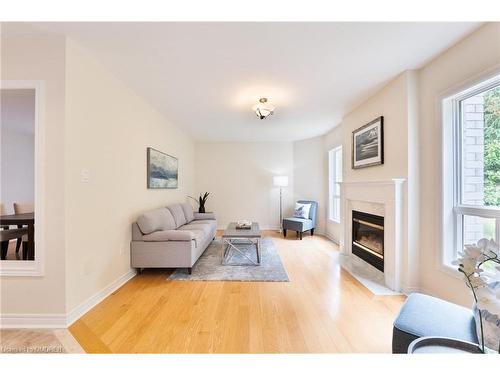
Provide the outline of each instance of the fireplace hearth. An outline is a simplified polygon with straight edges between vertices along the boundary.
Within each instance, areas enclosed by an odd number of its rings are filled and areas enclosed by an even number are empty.
[[[384,217],[379,216],[363,212],[352,210],[352,253],[359,257],[383,272],[384,270]]]

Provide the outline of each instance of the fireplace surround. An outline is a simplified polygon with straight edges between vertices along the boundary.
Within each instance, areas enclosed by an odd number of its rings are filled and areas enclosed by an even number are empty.
[[[344,182],[341,183],[341,199],[343,231],[340,246],[343,255],[350,257],[358,257],[352,253],[352,211],[364,212],[383,217],[384,219],[383,274],[382,272],[386,287],[395,292],[400,292],[402,288],[401,281],[401,274],[404,239],[406,235],[404,223],[404,179],[390,179],[392,180]]]

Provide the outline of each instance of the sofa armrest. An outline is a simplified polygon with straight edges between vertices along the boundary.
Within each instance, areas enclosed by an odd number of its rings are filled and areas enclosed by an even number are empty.
[[[184,230],[166,230],[162,231],[158,231],[142,236],[143,241],[150,242],[176,241],[190,241],[195,239],[194,233],[190,231]]]
[[[213,213],[204,213],[194,212],[194,220],[215,220],[215,214]]]

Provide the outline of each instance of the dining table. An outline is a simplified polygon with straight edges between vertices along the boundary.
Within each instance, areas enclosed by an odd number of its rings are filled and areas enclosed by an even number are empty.
[[[0,217],[0,227],[7,226],[27,226],[28,232],[28,243],[27,260],[34,260],[35,252],[34,234],[35,216],[34,212],[29,213],[16,214],[2,215]]]

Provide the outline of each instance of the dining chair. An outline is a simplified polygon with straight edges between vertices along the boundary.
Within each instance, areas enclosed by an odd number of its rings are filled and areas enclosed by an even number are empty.
[[[9,244],[10,240],[22,238],[25,236],[27,237],[28,229],[26,228],[18,228],[16,229],[8,229],[0,230],[0,249],[1,247],[0,258],[1,260],[5,260],[7,255],[8,249]],[[23,260],[27,259],[27,248],[26,244],[23,244]]]
[[[14,209],[14,213],[17,214],[30,213],[34,212],[34,204],[32,203],[13,203]],[[22,241],[23,242],[27,243],[28,239],[27,234],[21,238],[17,238],[16,249],[16,253],[18,253],[21,246]],[[20,228],[24,228],[21,225],[17,227]],[[26,244],[22,245],[26,247]]]

